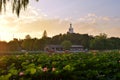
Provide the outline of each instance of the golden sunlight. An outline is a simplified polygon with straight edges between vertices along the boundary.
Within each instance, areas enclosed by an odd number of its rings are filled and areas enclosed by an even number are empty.
[[[7,41],[7,42],[13,39],[14,35],[13,35],[8,31],[5,32],[5,31],[1,32],[0,33],[0,40],[3,41]]]

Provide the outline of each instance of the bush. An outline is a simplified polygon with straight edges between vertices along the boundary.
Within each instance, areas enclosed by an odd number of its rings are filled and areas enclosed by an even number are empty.
[[[32,54],[14,55],[4,56],[0,56],[0,80],[119,80],[120,78],[120,53],[118,52],[103,52],[99,53],[99,52],[97,53],[90,53],[84,54],[86,53],[62,54],[55,54],[51,55],[45,54]]]

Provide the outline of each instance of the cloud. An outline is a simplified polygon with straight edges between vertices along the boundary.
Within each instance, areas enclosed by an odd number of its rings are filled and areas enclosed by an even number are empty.
[[[116,36],[120,37],[120,30],[119,32],[120,26],[120,22],[119,24],[120,18],[117,18],[105,16],[98,16],[95,14],[88,14],[88,15],[78,19],[75,23],[75,26],[77,26],[77,30],[76,28],[77,32],[84,33],[86,33],[94,35],[98,35],[100,33],[105,33],[109,35],[107,36]]]
[[[65,22],[59,19],[37,19],[37,20],[30,23],[29,24],[25,23],[18,25],[21,26],[18,30],[24,32],[29,32],[27,33],[34,32],[44,32],[42,31],[47,30],[48,33],[51,33],[49,35],[51,36],[56,34],[59,33],[57,34],[61,33],[66,32],[67,28],[66,24],[69,22],[65,21]]]
[[[105,33],[109,35],[107,36],[116,36],[120,37],[120,18],[116,18],[107,16],[97,16],[96,14],[90,13],[87,15],[79,18],[75,20],[72,20],[72,17],[67,18],[63,19],[59,17],[50,18],[43,12],[39,9],[36,9],[30,6],[29,6],[27,10],[21,12],[20,18],[17,18],[17,16],[11,13],[6,13],[8,14],[2,15],[0,17],[0,34],[4,34],[6,36],[9,36],[9,39],[12,39],[14,33],[14,37],[19,38],[24,38],[25,36],[25,35],[29,34],[33,37],[36,37],[41,38],[42,35],[44,30],[46,30],[48,34],[48,36],[53,36],[57,34],[64,33],[66,33],[68,30],[70,22],[74,22],[73,23],[74,32],[83,34],[98,35],[100,33]],[[3,37],[5,38],[7,37]]]
[[[77,20],[84,23],[96,24],[99,23],[97,24],[101,24],[102,21],[102,25],[104,21],[105,23],[110,21],[110,18],[106,16],[97,16],[96,14],[90,13],[86,16],[82,17]]]

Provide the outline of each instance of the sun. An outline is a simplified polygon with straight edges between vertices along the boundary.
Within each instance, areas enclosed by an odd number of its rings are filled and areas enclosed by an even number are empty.
[[[11,30],[5,25],[4,26],[1,22],[0,24],[0,41],[7,41],[7,42],[11,40],[13,38]]]
[[[11,32],[5,31],[7,32],[4,31],[2,32],[0,32],[0,41],[7,41],[7,42],[13,39],[12,34],[9,33]]]

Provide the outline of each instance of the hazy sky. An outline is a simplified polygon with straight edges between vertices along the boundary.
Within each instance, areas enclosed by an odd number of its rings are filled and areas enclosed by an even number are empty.
[[[89,13],[93,13],[99,16],[107,16],[116,17],[120,17],[120,12],[119,8],[120,10],[120,4],[119,6],[120,0],[40,0],[40,2],[36,4],[37,3],[33,3],[32,5],[37,8],[40,7],[38,8],[50,17],[54,17],[57,16],[61,18],[71,17],[75,19],[81,17],[85,16]]]
[[[48,36],[52,36],[61,33],[65,33],[68,31],[69,25],[71,22],[73,24],[74,32],[82,34],[98,35],[100,33],[105,33],[109,36],[111,36],[120,37],[120,4],[120,0],[39,0],[39,2],[35,2],[35,0],[30,0],[30,4],[28,6],[27,10],[22,12],[20,15],[20,19],[19,17],[18,19],[16,15],[11,13],[11,9],[9,6],[10,4],[8,5],[6,14],[3,12],[0,16],[0,39],[9,41],[10,40],[13,38],[24,38],[25,36],[25,35],[29,34],[33,37],[36,37],[41,38],[43,31],[46,30],[48,34]]]

